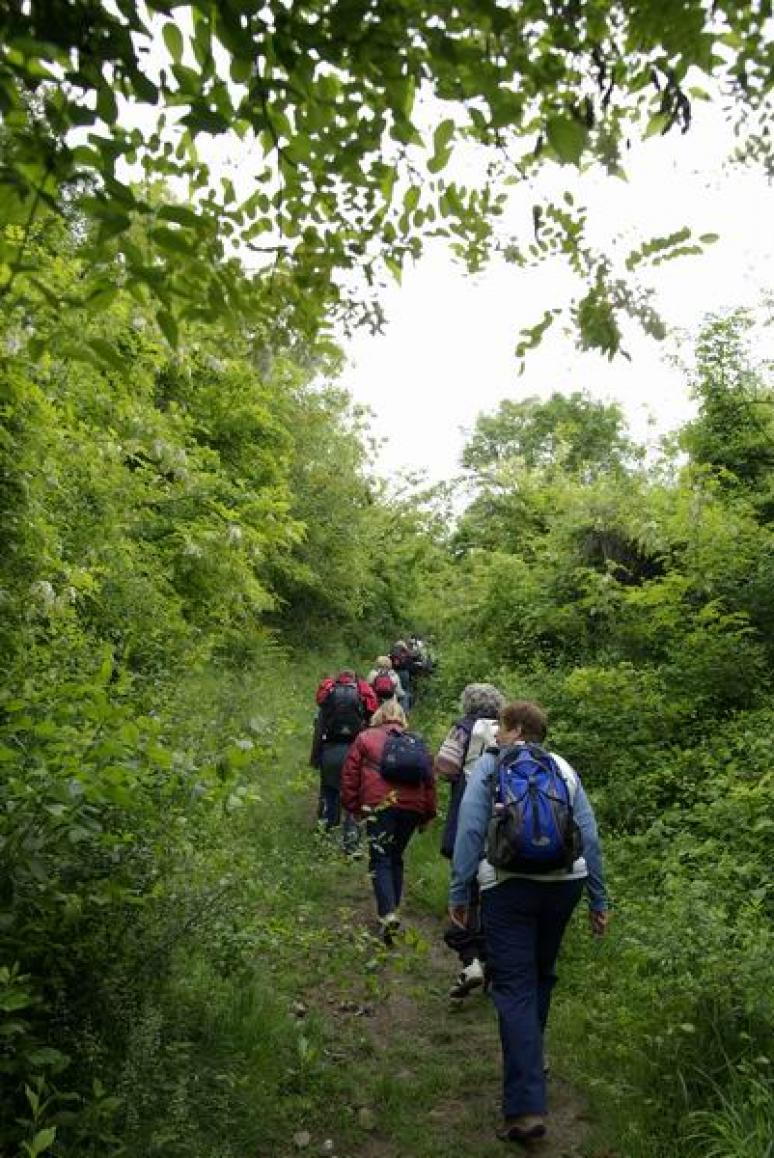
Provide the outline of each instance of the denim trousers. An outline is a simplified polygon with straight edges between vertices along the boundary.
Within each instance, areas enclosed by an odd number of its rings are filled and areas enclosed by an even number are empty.
[[[546,1085],[544,1072],[543,1037],[548,1017],[552,990],[556,982],[555,965],[564,931],[583,892],[583,880],[550,881],[510,878],[482,892],[481,897],[488,963],[492,984],[491,993],[498,1015],[503,1061],[503,1113],[506,1118],[546,1112]]]
[[[379,918],[395,911],[400,903],[403,886],[403,855],[411,837],[423,818],[419,813],[393,806],[378,810],[366,818],[366,832],[369,848],[369,872],[373,885]]]
[[[320,819],[324,822],[326,831],[330,831],[340,823],[341,816],[340,789],[322,784],[320,792]],[[342,841],[344,848],[350,850],[358,847],[360,839],[360,834],[358,826],[351,813],[344,812],[342,828]]]

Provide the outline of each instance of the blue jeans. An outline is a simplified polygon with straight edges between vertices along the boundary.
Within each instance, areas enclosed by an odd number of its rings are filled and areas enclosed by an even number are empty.
[[[546,1113],[546,1089],[543,1054],[543,1035],[548,1017],[552,990],[557,980],[554,969],[564,931],[583,891],[584,882],[580,880],[543,882],[512,877],[482,892],[481,896],[488,965],[492,981],[492,996],[498,1014],[503,1060],[503,1110],[505,1118]]]
[[[373,885],[379,918],[395,911],[400,903],[403,886],[403,855],[411,837],[423,818],[418,813],[390,805],[368,816],[366,822],[366,831],[369,847],[369,872]]]
[[[330,831],[339,824],[341,816],[340,789],[322,784],[320,798],[320,819],[324,822],[326,831]],[[351,851],[358,847],[360,840],[360,834],[358,826],[351,813],[345,812],[342,827],[342,842],[345,849]]]

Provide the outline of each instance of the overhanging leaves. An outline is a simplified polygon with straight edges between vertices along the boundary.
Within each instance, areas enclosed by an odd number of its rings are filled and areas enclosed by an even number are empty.
[[[711,21],[703,0],[686,0],[674,21],[663,21],[654,6],[591,0],[576,19],[568,5],[529,4],[492,7],[490,0],[377,5],[373,19],[353,0],[312,0],[303,6],[246,0],[234,8],[150,0],[146,10],[132,0],[123,0],[118,9],[72,0],[64,22],[52,0],[30,9],[7,4],[0,15],[0,107],[4,120],[4,182],[20,196],[5,198],[5,220],[18,221],[28,191],[37,201],[35,209],[68,205],[86,182],[98,189],[105,204],[116,204],[127,164],[150,179],[190,190],[195,214],[211,235],[232,239],[235,253],[259,230],[273,239],[268,249],[302,288],[314,283],[319,315],[350,304],[341,289],[341,271],[356,269],[373,283],[387,262],[401,263],[407,244],[417,257],[426,237],[437,235],[439,213],[457,254],[477,270],[500,244],[495,230],[502,210],[501,181],[535,172],[549,157],[572,166],[597,160],[615,173],[630,140],[690,126],[690,92],[684,84],[692,68],[711,72],[718,87],[732,88],[742,106],[764,107],[772,88],[771,38],[754,0],[717,0]],[[240,196],[265,199],[261,222],[247,223],[235,199],[218,193],[213,175],[191,147],[195,136],[222,136],[239,133]],[[468,194],[456,197],[443,176],[463,139],[489,150]],[[150,239],[163,260],[176,257],[184,283],[186,261],[197,254],[191,239],[161,227]],[[125,216],[104,214],[97,244],[107,247],[127,228]],[[452,112],[435,125],[429,147],[422,143],[430,96]],[[72,132],[97,117],[105,127],[84,145]],[[153,106],[163,113],[155,129],[128,129],[121,121],[147,123]],[[427,185],[421,210],[413,192],[427,170],[436,179]],[[313,247],[303,240],[325,222],[327,244]],[[158,77],[146,67],[149,50],[163,58]],[[766,156],[766,135],[759,133],[755,155]],[[180,214],[165,220],[196,228]],[[90,216],[96,203],[90,197],[82,209]]]

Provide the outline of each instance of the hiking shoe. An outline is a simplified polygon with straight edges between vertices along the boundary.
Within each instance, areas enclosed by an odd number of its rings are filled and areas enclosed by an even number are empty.
[[[449,991],[448,997],[456,999],[464,997],[473,990],[483,986],[485,981],[484,970],[480,961],[476,958],[470,964],[463,968],[454,984]]]
[[[503,1127],[498,1133],[498,1138],[503,1141],[510,1142],[530,1143],[544,1137],[546,1133],[546,1124],[544,1118],[539,1115],[523,1115],[518,1117],[505,1120]]]
[[[399,931],[401,926],[400,918],[396,912],[392,912],[379,920],[385,945],[390,945],[393,943],[395,936]]]

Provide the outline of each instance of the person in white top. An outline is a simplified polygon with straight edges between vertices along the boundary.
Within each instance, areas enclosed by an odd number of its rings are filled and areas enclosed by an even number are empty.
[[[454,848],[459,810],[471,769],[490,746],[496,743],[499,714],[505,703],[505,696],[494,686],[485,682],[466,685],[462,693],[460,704],[462,715],[454,724],[443,741],[434,762],[434,770],[438,776],[450,782],[451,792],[441,844],[441,853],[451,859]],[[478,892],[474,882],[464,929],[452,924],[444,932],[445,943],[460,956],[461,969],[449,991],[449,997],[456,1001],[485,984],[485,951],[478,902]]]
[[[374,690],[381,704],[388,698],[397,697],[398,701],[402,706],[405,698],[401,682],[389,656],[381,655],[376,659],[374,668],[369,672],[366,678],[367,682]]]

